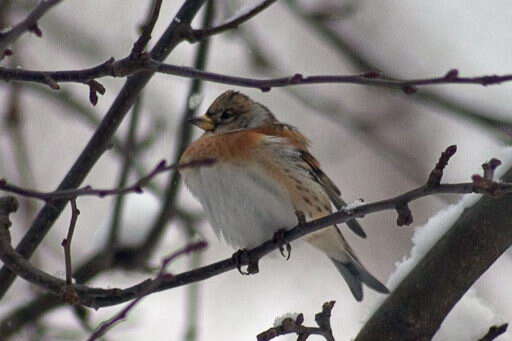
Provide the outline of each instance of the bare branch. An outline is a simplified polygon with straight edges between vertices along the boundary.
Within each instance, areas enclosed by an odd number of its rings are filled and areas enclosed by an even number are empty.
[[[59,82],[73,82],[82,83],[88,85],[90,89],[90,102],[95,105],[97,102],[97,93],[104,94],[106,90],[96,79],[107,76],[118,77],[125,77],[143,71],[150,71],[153,67],[148,56],[143,54],[137,57],[131,54],[129,56],[118,61],[112,58],[96,66],[90,68],[79,70],[51,71],[51,72],[35,70],[29,70],[17,68],[10,68],[0,67],[0,78],[8,82],[12,80],[34,82],[44,84],[55,90],[60,90]]]
[[[407,341],[430,340],[437,331],[447,315],[472,285],[512,244],[512,224],[510,217],[512,202],[509,196],[494,199],[488,196],[482,198],[474,205],[464,211],[452,225],[386,299],[361,330],[355,341],[380,340],[392,340],[397,339]],[[503,176],[503,181],[512,181],[512,168]],[[493,192],[492,186],[485,191]]]
[[[328,21],[319,20],[301,7],[299,1],[291,0],[282,1],[289,7],[290,11],[319,36],[319,40],[324,42],[345,62],[349,62],[352,66],[361,71],[374,70],[384,70],[383,74],[388,75],[394,78],[396,77],[391,70],[386,71],[383,63],[379,63],[377,58],[370,57],[365,49],[357,46],[349,39],[330,25]],[[433,105],[443,109],[447,114],[473,122],[489,130],[495,135],[498,130],[501,139],[510,140],[510,134],[507,134],[506,130],[510,130],[510,123],[505,120],[501,120],[492,118],[498,116],[495,109],[490,110],[476,109],[473,106],[461,101],[457,101],[444,95],[425,90],[420,92],[415,96],[410,96],[411,99],[430,107]],[[501,117],[508,117],[505,111]]]
[[[65,190],[77,188],[110,144],[113,136],[137,97],[153,76],[153,72],[141,72],[136,75],[129,77],[112,104],[92,137],[71,168],[58,186],[58,190]],[[206,0],[184,0],[178,12],[158,41],[151,50],[150,54],[151,58],[160,61],[164,60],[185,38],[183,33]],[[37,248],[63,210],[67,203],[66,199],[49,202],[42,208],[16,249],[24,257],[29,258]],[[4,266],[0,269],[0,299],[5,294],[15,280],[16,276],[8,267]]]
[[[85,186],[77,189],[61,190],[50,192],[44,192],[26,189],[7,183],[4,179],[0,179],[0,190],[6,192],[15,193],[27,197],[38,199],[45,201],[64,199],[75,199],[80,196],[97,196],[102,197],[114,195],[122,195],[130,192],[139,193],[143,193],[142,188],[146,186],[154,177],[161,173],[171,170],[177,170],[186,168],[205,167],[210,166],[216,161],[213,159],[205,159],[188,162],[190,163],[166,165],[165,159],[163,160],[149,173],[135,182],[135,183],[128,187],[112,189],[95,189],[90,186]]]
[[[448,84],[472,84],[485,86],[499,84],[512,81],[512,74],[498,75],[488,75],[473,77],[446,76],[451,72],[444,76],[429,78],[402,80],[387,77],[381,74],[372,72],[354,75],[319,75],[305,76],[299,73],[284,77],[258,79],[234,76],[205,71],[190,67],[162,63],[151,59],[146,55],[142,54],[139,59],[129,56],[116,62],[113,58],[97,66],[81,70],[53,71],[42,71],[0,67],[0,79],[8,81],[13,80],[35,82],[47,85],[54,89],[59,89],[58,82],[76,82],[89,84],[94,79],[105,77],[123,77],[144,71],[158,72],[188,78],[199,79],[205,81],[250,88],[255,88],[269,92],[272,88],[302,85],[321,84],[354,84],[394,88],[401,89],[408,94],[414,94],[420,86]]]
[[[73,284],[72,277],[72,272],[71,249],[71,244],[78,217],[80,213],[77,207],[76,203],[76,199],[70,199],[71,213],[71,219],[68,231],[67,237],[63,240],[61,244],[64,249],[65,256],[66,282],[69,287]]]
[[[41,37],[42,33],[37,24],[37,21],[49,10],[63,0],[46,0],[44,1],[40,1],[37,7],[23,20],[8,31],[0,34],[0,60],[3,58],[5,49],[16,40],[23,34],[28,31],[34,32],[37,36]]]
[[[176,200],[181,184],[179,172],[176,172],[168,177],[161,203],[160,209],[158,213],[152,221],[144,240],[138,248],[138,254],[139,262],[146,262],[150,257],[156,245],[161,238],[168,225],[169,220],[174,214],[176,207]],[[193,130],[188,120],[195,116],[199,107],[196,105],[186,105],[186,106],[177,125],[178,129],[175,140],[176,147],[173,153],[174,163],[178,162],[186,147],[191,143],[193,135]],[[208,61],[211,41],[207,39],[202,41],[198,44],[193,63],[196,69],[204,69]],[[203,86],[203,82],[198,79],[194,79],[190,84],[185,102],[189,104],[191,99],[195,96],[200,96]],[[214,18],[214,7],[215,1],[208,1],[206,5],[203,17],[201,21],[201,27],[208,27]]]
[[[204,249],[207,245],[204,241],[200,241],[188,245],[172,254],[164,259],[158,274],[150,286],[147,287],[146,290],[142,291],[138,297],[110,319],[99,326],[91,335],[88,339],[88,341],[92,341],[96,340],[102,336],[117,324],[126,318],[128,314],[140,300],[149,294],[167,277],[172,277],[172,275],[165,272],[166,267],[174,260],[179,257],[185,255]]]
[[[305,76],[299,73],[285,77],[261,79],[257,79],[233,76],[198,70],[192,68],[161,63],[155,63],[158,72],[176,75],[186,77],[197,78],[218,83],[233,85],[243,87],[255,88],[265,91],[269,91],[275,87],[280,87],[300,85],[334,83],[355,84],[375,86],[395,88],[401,89],[408,94],[416,93],[416,87],[429,85],[450,84],[477,84],[485,86],[512,81],[512,74],[471,77],[450,77],[444,76],[431,78],[404,80],[390,78],[378,73],[370,72],[354,75],[321,75]]]
[[[193,42],[199,40],[205,39],[210,37],[210,36],[224,32],[228,30],[236,28],[240,25],[246,22],[264,10],[277,1],[278,0],[262,0],[249,9],[243,11],[235,17],[229,19],[224,23],[218,26],[208,28],[191,30],[189,40]]]
[[[132,58],[137,59],[141,57],[146,46],[152,37],[151,36],[153,30],[159,15],[162,3],[162,0],[154,0],[152,6],[151,10],[145,24],[143,25],[142,29],[142,33],[134,44],[131,53]]]
[[[502,194],[512,192],[512,183],[496,183],[499,189],[488,193],[487,188],[482,189],[473,183],[464,183],[462,184],[442,184],[431,186],[427,184],[421,187],[393,198],[378,202],[361,205],[347,210],[342,210],[325,217],[301,224],[284,233],[281,242],[291,242],[311,233],[335,224],[341,224],[352,219],[362,217],[370,213],[397,208],[421,197],[439,193],[467,193],[476,192],[494,195],[498,193]],[[257,261],[269,253],[279,248],[280,244],[272,238],[258,247],[246,251],[245,256],[235,261],[234,257],[165,279],[150,292],[155,292],[181,286],[209,278],[224,272],[237,268],[241,265],[251,265],[251,262]],[[61,295],[63,291],[70,290],[66,282],[51,276],[33,267],[9,246],[8,239],[0,238],[0,258],[10,269],[23,278],[56,294]],[[81,304],[96,308],[118,304],[138,297],[142,291],[146,291],[149,285],[153,288],[153,280],[146,280],[136,285],[125,289],[106,289],[92,288],[82,285],[73,285],[73,291],[79,298]],[[447,150],[454,149],[450,146]]]

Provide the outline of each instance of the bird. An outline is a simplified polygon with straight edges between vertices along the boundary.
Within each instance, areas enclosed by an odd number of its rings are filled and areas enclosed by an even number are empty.
[[[280,122],[267,107],[234,90],[228,90],[219,95],[213,102],[203,116],[191,118],[190,122],[205,132],[188,146],[180,158],[180,163],[187,163],[205,159],[212,159],[216,162],[206,167],[188,167],[180,171],[187,186],[192,194],[201,204],[217,236],[235,248],[246,249],[255,247],[270,239],[283,228],[290,229],[298,224],[328,215],[335,209],[339,210],[346,206],[336,185],[322,170],[318,161],[309,151],[310,141],[293,126]],[[385,285],[367,271],[350,246],[337,226],[334,225],[306,235],[302,238],[327,255],[345,280],[356,301],[363,300],[363,284],[376,291],[385,294],[389,292]],[[361,237],[367,237],[359,223],[354,219],[347,222],[348,228]]]

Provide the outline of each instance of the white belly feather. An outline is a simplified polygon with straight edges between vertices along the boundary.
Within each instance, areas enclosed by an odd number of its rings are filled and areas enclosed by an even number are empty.
[[[283,228],[291,228],[297,224],[297,219],[287,193],[281,189],[272,178],[263,174],[262,170],[257,168],[240,167],[232,164],[216,164],[212,166],[188,169],[183,172],[184,179],[190,190],[203,206],[209,220],[217,235],[236,248],[249,248],[254,247],[271,238],[276,231]]]

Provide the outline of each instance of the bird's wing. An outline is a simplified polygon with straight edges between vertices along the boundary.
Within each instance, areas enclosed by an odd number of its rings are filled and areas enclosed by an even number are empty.
[[[301,157],[311,169],[311,173],[314,178],[322,187],[328,196],[331,201],[338,210],[342,209],[346,204],[341,197],[341,193],[337,186],[333,182],[321,169],[318,161],[306,150],[301,150]],[[348,227],[356,234],[360,237],[365,238],[366,234],[356,219],[354,219],[347,222]]]
[[[309,173],[312,179],[319,184],[335,207],[339,210],[343,208],[346,204],[341,197],[341,193],[339,189],[329,177],[321,170],[319,162],[316,159],[308,150],[309,142],[297,129],[292,126],[285,124],[278,124],[258,130],[265,134],[271,135],[284,140],[293,148],[294,153],[289,153],[295,158],[299,158],[303,165],[301,168],[305,168]],[[354,219],[347,222],[348,227],[356,234],[365,239],[366,234],[356,219]]]

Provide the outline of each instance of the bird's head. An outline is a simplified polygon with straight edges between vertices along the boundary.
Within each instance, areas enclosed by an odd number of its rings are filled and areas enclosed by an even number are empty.
[[[204,115],[196,118],[192,118],[190,122],[207,132],[216,133],[223,133],[238,130],[256,128],[275,122],[276,120],[272,113],[264,106],[251,100],[248,96],[232,90],[228,90],[215,99]]]

